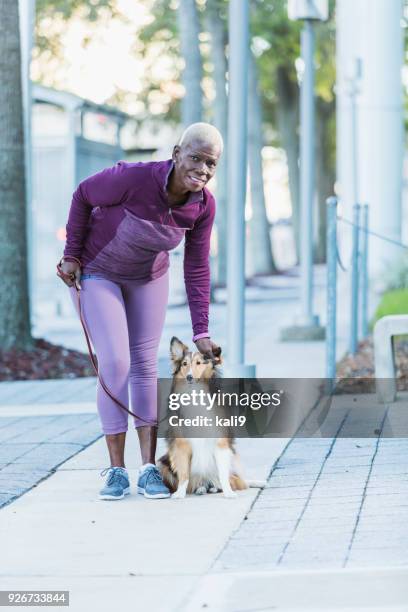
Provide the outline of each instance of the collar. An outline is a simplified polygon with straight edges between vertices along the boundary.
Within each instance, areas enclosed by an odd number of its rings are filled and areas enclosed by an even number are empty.
[[[167,197],[166,194],[169,178],[171,173],[174,168],[174,163],[172,159],[170,159],[162,162],[158,162],[156,172],[156,177],[161,188],[164,197]],[[204,191],[200,190],[199,192],[190,192],[187,201],[182,205],[184,206],[187,204],[194,202],[203,202],[204,198]]]

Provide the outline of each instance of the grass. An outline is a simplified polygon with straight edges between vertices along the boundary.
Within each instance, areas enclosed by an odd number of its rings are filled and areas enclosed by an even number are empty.
[[[372,326],[381,318],[386,315],[403,314],[408,314],[408,289],[398,289],[396,290],[391,290],[384,293],[378,306],[372,322]]]

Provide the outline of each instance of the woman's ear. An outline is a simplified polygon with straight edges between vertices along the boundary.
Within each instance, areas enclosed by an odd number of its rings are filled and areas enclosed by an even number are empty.
[[[173,148],[172,157],[173,162],[176,162],[180,151],[180,147],[179,145],[175,145]]]

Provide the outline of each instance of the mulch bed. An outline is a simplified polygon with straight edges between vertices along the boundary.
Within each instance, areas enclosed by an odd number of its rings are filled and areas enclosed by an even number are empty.
[[[13,349],[6,351],[0,351],[0,381],[55,379],[85,377],[94,376],[95,374],[88,355],[75,350],[71,350],[64,347],[52,344],[42,339],[34,339],[34,349],[27,351]]]
[[[35,339],[35,349],[28,351],[13,349],[6,351],[0,351],[0,381],[50,379],[73,378],[94,376],[95,374],[88,354],[56,345],[42,339]],[[355,356],[347,355],[341,359],[337,366],[337,377],[344,380],[344,384],[356,384],[351,381],[357,378],[363,381],[374,381],[374,362],[372,337],[359,343],[358,351]],[[399,390],[408,389],[408,339],[399,339],[394,342],[397,377],[397,386]]]
[[[347,355],[343,357],[337,365],[337,376],[341,381],[339,386],[342,391],[349,390],[352,392],[360,390],[369,391],[373,391],[375,386],[374,383],[375,372],[374,367],[374,351],[372,338],[370,337],[359,343],[356,355]],[[397,390],[408,390],[408,339],[401,338],[394,341],[394,349],[397,383]]]

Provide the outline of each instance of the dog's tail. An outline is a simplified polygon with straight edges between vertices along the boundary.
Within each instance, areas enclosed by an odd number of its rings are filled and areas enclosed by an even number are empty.
[[[237,474],[230,474],[230,483],[233,490],[244,490],[248,488],[264,488],[266,485],[266,481],[256,480],[246,480],[241,476]]]
[[[248,487],[253,488],[260,488],[262,489],[266,487],[267,483],[265,480],[248,480],[247,483]]]

